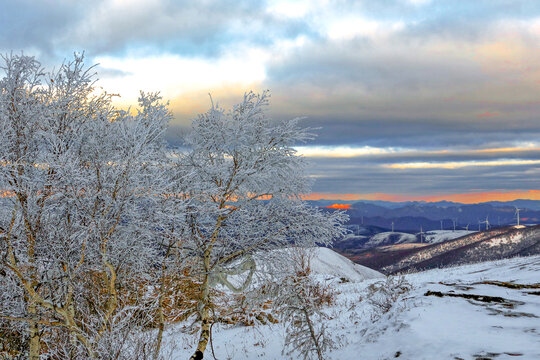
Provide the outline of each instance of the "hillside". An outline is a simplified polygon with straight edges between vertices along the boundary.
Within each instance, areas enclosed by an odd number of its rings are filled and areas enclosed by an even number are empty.
[[[428,237],[435,232],[434,237],[429,239],[433,244],[423,244],[417,243],[413,246],[391,245],[372,248],[347,248],[339,247],[337,251],[355,262],[388,274],[414,269],[426,269],[435,267],[448,266],[483,261],[494,260],[521,255],[540,254],[540,226],[521,228],[511,227],[499,228],[481,232],[470,232],[464,236],[444,241],[440,241],[453,232],[436,231],[428,233]],[[460,231],[455,231],[454,236],[461,235]]]
[[[492,260],[496,260],[521,255],[528,255],[538,253],[540,241],[540,226],[524,228],[507,227],[473,234],[456,239],[419,248],[414,252],[392,265],[386,266],[381,269],[386,273],[394,273],[414,269],[422,269]]]
[[[354,359],[373,360],[398,358],[407,360],[456,359],[539,359],[540,355],[538,319],[540,315],[540,297],[538,293],[540,274],[540,255],[428,271],[406,275],[405,279],[412,285],[412,290],[401,296],[391,309],[383,315],[377,312],[367,299],[366,288],[376,280],[342,283],[336,280],[327,282],[336,292],[335,304],[325,310],[327,317],[325,324],[334,342],[334,348],[326,354],[325,359]],[[216,359],[299,359],[300,355],[291,350],[283,351],[285,324],[278,323],[251,327],[217,325],[213,327],[212,345]],[[193,336],[183,330],[182,324],[168,328],[165,338],[165,349],[170,359],[189,358],[193,345]],[[206,358],[213,358],[209,349]]]
[[[401,232],[390,232],[388,231],[376,232],[376,227],[370,226],[362,227],[348,226],[353,232],[337,240],[332,244],[332,248],[356,262],[369,266],[371,264],[365,264],[355,258],[364,254],[370,254],[365,250],[369,250],[373,253],[379,252],[377,248],[395,245],[413,243],[420,243],[421,240],[423,244],[439,243],[475,233],[474,231],[458,230],[434,230],[425,232],[421,239],[418,233],[413,234]],[[391,251],[403,250],[405,247],[397,247]]]

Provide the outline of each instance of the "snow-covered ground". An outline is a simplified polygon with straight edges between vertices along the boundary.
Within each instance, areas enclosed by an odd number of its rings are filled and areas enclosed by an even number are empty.
[[[400,232],[384,232],[373,235],[366,243],[365,247],[373,247],[394,244],[415,243],[420,241],[419,235]],[[454,239],[474,233],[476,231],[458,230],[454,231],[450,230],[432,230],[424,233],[422,241],[425,243],[438,243]]]
[[[386,245],[394,243],[394,244],[409,243],[417,242],[416,236],[412,234],[400,232],[384,232],[373,235],[366,244],[366,246],[373,247],[382,245]],[[392,238],[395,241],[391,241]]]
[[[474,233],[477,231],[457,230],[454,231],[450,230],[432,230],[426,232],[424,236],[425,241],[429,243],[437,243],[454,239]]]
[[[406,280],[412,284],[412,290],[397,301],[389,312],[382,314],[375,312],[366,297],[368,285],[380,279],[340,283],[337,278],[329,281],[337,294],[336,304],[326,310],[328,331],[334,339],[335,349],[325,354],[327,359],[461,359],[540,359],[540,289],[515,289],[479,282],[494,281],[512,282],[518,284],[531,284],[540,282],[540,255],[428,271],[405,275]],[[214,352],[216,359],[296,359],[301,357],[295,353],[282,353],[285,333],[283,323],[252,327],[235,327],[215,325],[212,332]],[[191,354],[197,336],[182,333],[180,324],[167,329],[166,348],[173,359],[187,359]],[[471,294],[489,296],[499,301],[484,302],[463,297]],[[427,291],[439,292],[455,296],[425,296]],[[209,345],[205,358],[212,359],[212,351]],[[339,264],[328,258],[331,267],[339,268]]]

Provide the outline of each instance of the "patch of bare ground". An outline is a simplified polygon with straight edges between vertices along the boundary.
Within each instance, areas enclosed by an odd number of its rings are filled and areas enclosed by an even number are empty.
[[[493,359],[498,357],[501,355],[505,355],[515,357],[519,357],[524,355],[522,353],[512,352],[497,353],[491,352],[481,352],[483,353],[473,355],[475,360],[493,360]]]
[[[509,288],[514,289],[540,289],[540,283],[530,284],[520,284],[511,282],[493,281],[480,281],[482,282],[478,282],[471,284],[474,285],[491,285]]]
[[[475,294],[457,293],[450,293],[452,292],[445,293],[437,291],[432,291],[428,290],[424,295],[425,296],[448,297],[458,297],[470,300],[473,300],[486,303],[496,303],[508,308],[513,308],[517,305],[521,305],[524,303],[518,301],[506,299],[501,297],[495,296],[479,295]]]

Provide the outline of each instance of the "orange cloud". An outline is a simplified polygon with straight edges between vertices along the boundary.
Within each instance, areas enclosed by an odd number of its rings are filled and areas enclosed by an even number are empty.
[[[332,205],[326,206],[326,208],[341,209],[349,209],[351,208],[351,204],[334,204]]]
[[[477,114],[477,117],[480,118],[484,118],[495,117],[501,115],[497,112],[492,112],[486,111],[486,112],[479,114]]]
[[[435,202],[443,200],[469,204],[491,201],[510,201],[520,199],[540,200],[540,190],[519,190],[515,191],[504,191],[482,192],[468,193],[418,196],[414,195],[387,194],[383,193],[361,194],[335,194],[313,193],[303,197],[307,200],[345,200],[349,201],[354,200],[376,200],[400,202],[401,201],[420,201]]]

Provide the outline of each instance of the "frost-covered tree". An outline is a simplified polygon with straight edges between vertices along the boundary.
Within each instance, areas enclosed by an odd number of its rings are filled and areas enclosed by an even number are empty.
[[[212,291],[213,285],[220,284],[240,293],[245,290],[251,277],[247,276],[246,282],[235,286],[226,280],[228,274],[237,273],[233,268],[243,268],[248,272],[253,272],[254,262],[250,257],[253,253],[285,247],[294,244],[298,246],[311,246],[318,242],[326,244],[344,232],[341,224],[346,220],[342,212],[324,213],[302,201],[300,195],[310,193],[310,182],[305,172],[307,163],[304,158],[297,155],[292,145],[311,139],[309,131],[298,127],[298,119],[278,122],[272,121],[265,113],[269,95],[265,92],[260,95],[249,93],[245,95],[242,102],[227,111],[212,103],[210,110],[193,121],[192,130],[185,140],[188,151],[179,156],[178,163],[185,175],[184,193],[190,201],[186,221],[188,228],[183,246],[189,256],[193,274],[200,280],[200,292],[196,309],[201,328],[197,348],[191,359],[202,359],[208,343],[214,303]]]
[[[3,77],[0,81],[0,289],[0,355],[38,358],[159,358],[161,341],[172,297],[185,290],[181,282],[185,280],[197,305],[193,309],[202,326],[194,359],[202,358],[208,341],[214,301],[213,286],[220,284],[236,292],[246,291],[254,271],[253,253],[292,245],[303,246],[329,242],[344,231],[341,226],[346,217],[341,213],[324,213],[305,204],[299,197],[310,191],[304,159],[296,155],[292,145],[311,138],[310,133],[297,127],[297,120],[273,122],[263,113],[269,96],[249,94],[228,113],[213,104],[209,111],[194,121],[193,130],[186,139],[187,150],[170,157],[162,137],[171,115],[157,94],[141,94],[138,110],[121,111],[112,106],[110,95],[95,88],[92,68],[84,68],[82,55],[51,73],[45,73],[35,58],[21,55],[4,56]],[[250,274],[244,284],[234,284],[228,277],[245,271]],[[141,329],[157,326],[157,341],[148,340],[149,331],[140,337]],[[181,306],[191,306],[192,298]]]
[[[173,191],[169,171],[164,171],[168,164],[162,136],[170,116],[157,94],[141,94],[138,111],[120,111],[111,106],[111,95],[95,90],[92,69],[85,69],[82,56],[76,55],[73,61],[62,65],[57,72],[46,74],[34,58],[21,55],[4,56],[3,77],[0,82],[0,188],[4,196],[0,200],[0,323],[3,341],[11,336],[18,341],[19,350],[33,360],[45,354],[50,358],[137,358],[133,352],[140,347],[130,342],[132,330],[148,321],[149,307],[155,305],[145,297],[160,255],[156,239],[162,236],[166,223],[156,221],[158,214],[178,210],[173,197],[165,196]]]

